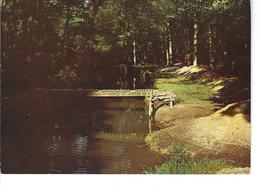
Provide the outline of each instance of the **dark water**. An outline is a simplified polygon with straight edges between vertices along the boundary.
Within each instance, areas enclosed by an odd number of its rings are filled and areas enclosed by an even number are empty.
[[[3,173],[139,173],[143,172],[144,168],[162,162],[164,158],[150,151],[145,145],[143,140],[148,131],[148,121],[145,104],[143,98],[88,98],[82,93],[61,93],[46,91],[31,91],[31,92],[20,96],[3,101],[2,122],[2,155],[1,168]]]

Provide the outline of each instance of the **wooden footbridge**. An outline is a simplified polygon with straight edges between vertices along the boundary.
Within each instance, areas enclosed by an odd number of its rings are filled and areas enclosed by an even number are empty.
[[[173,93],[167,92],[163,90],[159,89],[49,89],[50,91],[55,92],[81,92],[90,97],[140,97],[159,96],[171,96],[173,99],[175,96]],[[38,90],[44,90],[42,89],[35,89]]]
[[[106,98],[111,97],[144,97],[144,101],[147,105],[148,107],[149,121],[149,133],[151,133],[152,129],[152,122],[154,119],[155,113],[161,106],[166,105],[170,106],[171,108],[175,104],[175,100],[176,96],[174,93],[156,89],[133,89],[135,90],[127,89],[76,89],[51,89],[47,91],[56,92],[80,92],[82,96],[91,97],[102,97]]]

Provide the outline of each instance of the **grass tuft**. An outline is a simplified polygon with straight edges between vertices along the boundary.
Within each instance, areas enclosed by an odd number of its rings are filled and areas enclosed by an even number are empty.
[[[186,162],[182,162],[184,161],[179,162],[179,160],[175,158],[171,158],[168,162],[165,163],[160,166],[156,166],[152,168],[150,167],[144,171],[144,173],[149,174],[213,174],[225,168],[233,168],[234,166],[233,164],[225,160],[211,160],[207,158],[201,159],[201,160]]]
[[[191,158],[191,152],[183,146],[181,145],[173,148],[173,152],[175,153],[175,156],[167,161],[167,162],[159,166],[151,167],[146,168],[144,172],[146,174],[213,174],[225,168],[232,168],[236,167],[230,162],[225,160],[220,159],[218,160],[212,160],[208,158],[204,158],[199,160],[195,160]]]

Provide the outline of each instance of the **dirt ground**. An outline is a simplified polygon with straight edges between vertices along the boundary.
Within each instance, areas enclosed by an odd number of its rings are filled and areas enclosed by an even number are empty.
[[[250,137],[251,127],[248,109],[250,108],[250,101],[241,102],[227,105],[227,106],[215,112],[214,111],[219,108],[219,106],[213,105],[178,105],[174,108],[162,108],[158,110],[156,118],[159,128],[165,128],[152,133],[146,140],[150,147],[154,150],[164,154],[171,154],[171,148],[179,144],[183,144],[190,149],[191,149],[195,156],[206,156],[229,159],[243,166],[250,166]]]
[[[158,109],[155,115],[155,125],[160,129],[161,129],[185,123],[190,120],[193,119],[201,117],[208,116],[212,114],[221,108],[221,105],[207,104],[178,104],[171,108],[167,106]]]
[[[164,154],[172,155],[172,147],[182,144],[192,151],[194,158],[202,158],[206,157],[216,159],[225,159],[233,162],[240,168],[229,170],[221,170],[220,174],[239,173],[249,173],[250,161],[251,137],[250,110],[250,96],[250,85],[247,80],[243,81],[233,77],[220,76],[214,72],[202,67],[184,67],[177,70],[173,69],[166,72],[171,75],[170,72],[177,77],[182,76],[195,82],[198,81],[212,87],[212,100],[208,103],[185,104],[179,103],[172,108],[166,107],[159,108],[156,113],[154,119],[155,123],[153,133],[145,138],[145,140],[152,150]],[[184,94],[187,89],[182,89]],[[200,89],[197,89],[198,93],[200,93]],[[181,94],[176,97],[184,96]]]

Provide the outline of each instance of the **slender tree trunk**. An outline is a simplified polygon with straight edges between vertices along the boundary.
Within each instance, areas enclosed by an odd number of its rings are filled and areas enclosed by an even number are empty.
[[[170,62],[169,56],[169,52],[167,46],[166,48],[166,52],[165,50],[166,54],[166,66],[168,66]]]
[[[16,11],[15,13],[16,9],[16,0],[13,1],[12,13],[13,15],[12,20],[11,35],[10,33],[11,37],[11,43],[10,47],[11,45],[10,50],[11,52],[10,53],[12,54],[14,48],[15,42],[16,26],[17,17],[16,16]]]
[[[230,72],[232,71],[233,55],[232,48],[232,44],[229,39],[228,39],[226,43],[224,58],[224,63],[225,71],[226,69],[229,73]]]
[[[66,19],[64,27],[64,46],[65,44],[64,48],[65,47],[64,51],[64,55],[66,58],[66,60],[69,60],[69,51],[70,49],[69,36],[70,38],[69,33],[70,31],[69,30],[70,14],[70,7],[67,3],[66,8]]]
[[[137,63],[136,50],[136,43],[134,39],[133,44],[133,62],[135,66]]]
[[[209,45],[209,64],[212,69],[214,69],[215,63],[214,55],[213,44],[213,36],[212,31],[210,25],[209,27],[208,33]]]
[[[164,43],[164,39],[161,35],[160,38],[160,64],[163,65],[164,65],[165,61],[165,50]]]
[[[195,20],[194,27],[193,43],[194,50],[193,53],[193,66],[197,66],[198,64],[198,58],[197,60],[198,56],[197,58],[198,50],[198,27],[197,20]]]
[[[34,58],[36,50],[37,50],[37,45],[36,41],[37,35],[36,30],[37,32],[37,25],[38,27],[37,23],[38,19],[37,21],[38,15],[37,17],[38,11],[37,13],[38,8],[37,10],[38,6],[38,0],[34,0],[32,16],[31,32],[32,42],[31,50],[32,54],[32,58]]]
[[[172,49],[172,41],[170,29],[170,25],[168,22],[166,27],[167,31],[167,43],[168,47],[167,45],[168,49],[166,51],[167,67],[168,66],[172,64],[172,54],[173,56]]]
[[[148,64],[147,63],[149,56],[149,48],[148,44],[146,44],[144,49],[143,56],[144,54],[143,58],[144,64]]]
[[[175,37],[176,39],[175,34],[172,34],[172,41],[171,39],[172,43],[172,65],[173,67],[176,62],[176,51],[177,47]]]
[[[37,32],[35,36],[36,37],[35,39],[37,47],[38,49],[38,45],[40,36],[39,32],[40,34],[40,25],[41,27],[40,20],[40,14],[41,8],[40,10],[41,6],[41,0],[37,0],[36,9],[36,19],[38,23],[37,22],[37,27],[36,32]]]
[[[171,35],[169,32],[169,50],[168,48],[169,52],[169,60],[170,64],[168,65],[172,65],[173,63],[173,58],[172,45]]]

